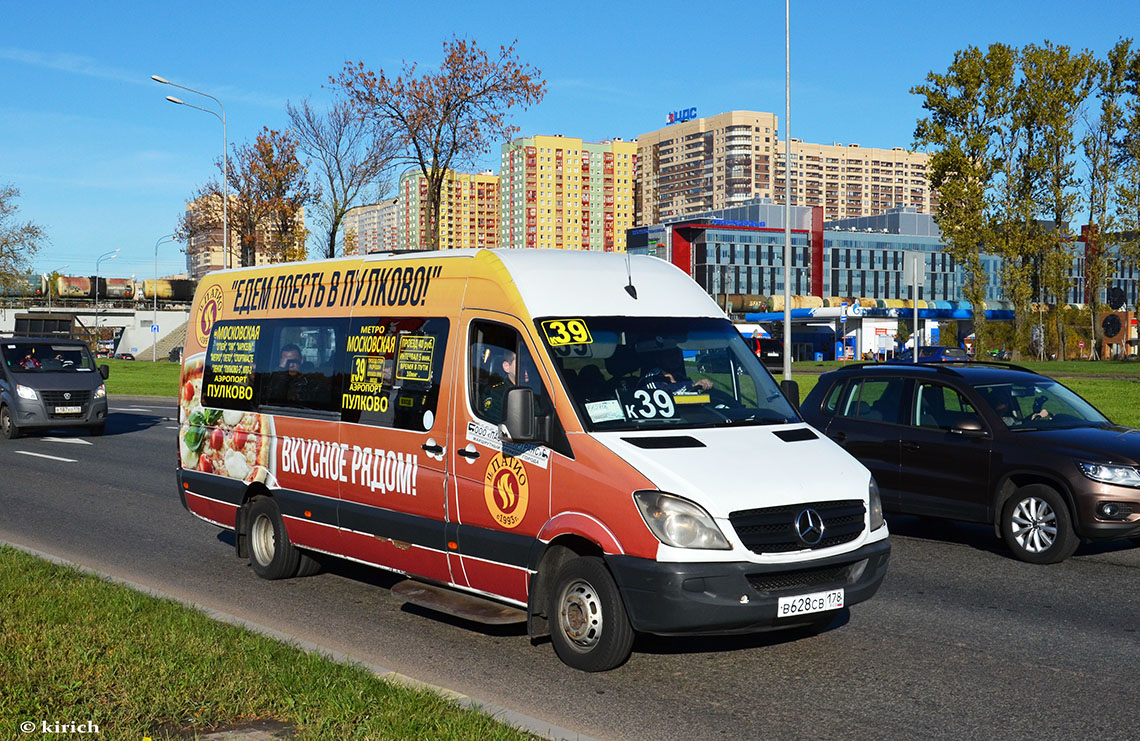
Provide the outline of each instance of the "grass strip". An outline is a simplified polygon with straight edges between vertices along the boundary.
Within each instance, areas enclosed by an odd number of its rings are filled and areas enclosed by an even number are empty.
[[[0,708],[0,737],[19,738],[21,722],[97,724],[103,738],[181,738],[255,720],[274,720],[290,725],[299,739],[387,738],[521,739],[530,737],[477,711],[462,708],[432,692],[407,688],[380,679],[361,666],[344,665],[238,627],[220,623],[173,601],[152,597],[73,569],[52,564],[9,547],[0,547]]]
[[[164,361],[153,362],[130,361],[116,359],[98,358],[97,365],[105,364],[109,366],[110,372],[106,383],[108,394],[155,396],[161,396],[173,399],[177,396],[180,377],[180,365],[174,362]]]

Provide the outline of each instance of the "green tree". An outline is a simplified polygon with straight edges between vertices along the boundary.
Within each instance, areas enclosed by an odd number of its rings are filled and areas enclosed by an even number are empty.
[[[1010,48],[996,43],[985,53],[973,46],[957,52],[945,74],[928,73],[925,84],[913,87],[910,92],[924,97],[923,107],[929,114],[916,123],[915,145],[933,147],[930,162],[930,181],[939,196],[934,216],[951,255],[964,272],[963,295],[974,307],[976,352],[983,353],[986,345],[984,307],[987,283],[982,257],[991,233],[992,221],[987,212],[987,197],[999,165],[994,152],[995,133],[1007,110],[1007,92],[1000,84],[1009,65]]]
[[[492,143],[508,141],[519,128],[507,123],[507,112],[518,105],[524,109],[541,101],[546,91],[539,71],[520,61],[514,52],[517,40],[509,46],[502,46],[493,57],[474,42],[456,38],[444,43],[444,58],[436,71],[417,72],[417,64],[404,62],[402,74],[394,78],[367,69],[363,62],[347,63],[338,77],[330,78],[332,83],[344,91],[360,115],[392,130],[407,163],[417,166],[428,184],[428,240],[434,249],[439,245],[438,225],[443,182],[449,169],[473,165],[477,158],[489,151]]]
[[[1119,168],[1119,176],[1114,184],[1115,200],[1117,207],[1118,225],[1122,233],[1119,248],[1122,259],[1140,262],[1140,49],[1129,57],[1125,77],[1125,87],[1126,95],[1122,103],[1123,110],[1122,133],[1114,148]]]
[[[19,208],[16,202],[21,192],[11,184],[0,185],[0,287],[7,289],[16,287],[30,270],[30,260],[48,239],[41,227],[29,221],[23,223],[18,220]]]
[[[1044,285],[1058,305],[1065,303],[1071,282],[1068,275],[1073,259],[1073,236],[1068,228],[1080,203],[1077,178],[1075,173],[1077,148],[1075,125],[1081,106],[1087,97],[1093,82],[1094,58],[1087,50],[1074,55],[1066,45],[1055,46],[1047,40],[1043,46],[1029,45],[1022,52],[1022,66],[1026,80],[1027,104],[1034,110],[1037,126],[1040,133],[1043,158],[1040,176],[1044,191],[1039,207],[1041,215],[1052,221],[1052,227],[1044,236],[1042,242],[1042,276]],[[1061,356],[1064,357],[1064,337],[1059,311],[1057,317]]]
[[[1106,60],[1095,60],[1093,70],[1094,92],[1099,102],[1099,110],[1093,120],[1086,119],[1085,133],[1081,141],[1088,173],[1085,183],[1085,196],[1089,209],[1089,219],[1086,234],[1085,271],[1088,293],[1086,300],[1090,314],[1091,340],[1089,358],[1095,360],[1102,333],[1098,319],[1101,307],[1101,291],[1105,281],[1111,278],[1112,267],[1116,261],[1113,254],[1118,237],[1118,225],[1115,217],[1114,188],[1120,177],[1120,160],[1115,151],[1124,121],[1122,100],[1127,90],[1127,74],[1132,56],[1130,39],[1121,39],[1109,53]]]

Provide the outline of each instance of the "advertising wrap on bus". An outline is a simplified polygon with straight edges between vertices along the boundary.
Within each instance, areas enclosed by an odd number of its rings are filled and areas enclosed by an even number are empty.
[[[662,260],[609,254],[498,250],[458,250],[263,266],[211,273],[198,286],[184,348],[181,386],[178,487],[184,504],[194,515],[235,533],[236,549],[261,577],[275,579],[314,573],[327,555],[346,558],[409,576],[391,591],[408,601],[483,622],[525,621],[531,636],[550,635],[559,658],[582,671],[609,670],[628,659],[636,631],[666,635],[744,632],[780,627],[827,626],[839,611],[874,595],[885,573],[890,549],[875,485],[865,467],[807,426],[719,307],[687,276]],[[763,478],[738,467],[743,456],[765,469]]]

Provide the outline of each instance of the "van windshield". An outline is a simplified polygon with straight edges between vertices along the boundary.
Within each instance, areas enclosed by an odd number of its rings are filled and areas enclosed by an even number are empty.
[[[773,377],[762,366],[733,325],[725,319],[701,318],[676,318],[587,317],[581,318],[535,320],[538,331],[586,429],[593,431],[622,431],[661,428],[675,429],[739,425],[779,424],[799,421],[799,417],[781,393]]]
[[[90,372],[94,370],[94,362],[86,346],[71,344],[55,344],[40,342],[4,342],[0,347],[6,368],[15,373]]]

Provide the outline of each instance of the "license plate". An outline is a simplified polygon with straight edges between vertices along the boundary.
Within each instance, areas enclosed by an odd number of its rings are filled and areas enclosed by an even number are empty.
[[[790,597],[779,598],[778,603],[777,617],[782,618],[842,608],[844,604],[844,588]]]
[[[54,409],[54,413],[59,414],[67,414],[82,413],[82,406],[56,406]]]

